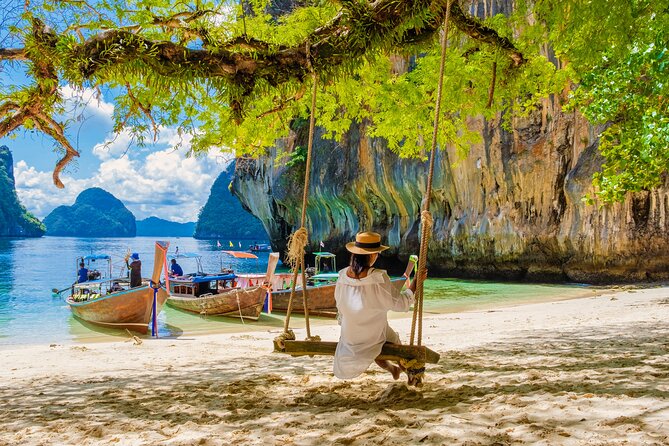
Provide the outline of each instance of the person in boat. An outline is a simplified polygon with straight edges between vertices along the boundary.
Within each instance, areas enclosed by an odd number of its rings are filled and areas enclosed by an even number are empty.
[[[170,266],[171,275],[176,277],[183,276],[183,270],[179,264],[177,263],[176,259],[172,259],[171,262],[171,268]]]
[[[79,266],[80,266],[79,270],[78,271],[78,278],[77,283],[81,283],[89,281],[88,280],[88,270],[85,266],[84,262],[80,262]]]
[[[336,377],[342,379],[354,378],[360,375],[375,361],[377,365],[391,373],[394,379],[399,379],[401,368],[385,360],[376,360],[385,342],[401,343],[399,336],[388,324],[387,311],[408,311],[414,300],[413,295],[416,285],[415,278],[405,291],[400,292],[392,284],[386,270],[373,268],[379,253],[389,248],[381,244],[380,234],[373,232],[357,233],[355,241],[347,244],[346,248],[351,254],[350,266],[341,270],[335,288],[335,297],[341,328],[340,338],[335,352],[333,372]]]
[[[110,289],[110,292],[115,292],[124,290],[123,289],[123,288],[118,282],[114,281]]]
[[[229,285],[227,280],[222,280],[218,281],[218,286],[217,290],[219,293],[230,289]]]
[[[126,256],[126,264],[130,273],[130,287],[136,287],[141,286],[142,281],[141,274],[141,262],[138,253],[132,253],[129,259]],[[129,262],[130,258],[133,261]]]

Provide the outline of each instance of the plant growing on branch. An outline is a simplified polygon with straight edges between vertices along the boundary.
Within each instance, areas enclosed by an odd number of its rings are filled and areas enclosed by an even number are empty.
[[[69,144],[60,88],[65,85],[102,90],[114,103],[115,132],[128,129],[140,139],[166,126],[176,126],[181,134],[191,136],[194,153],[223,146],[239,154],[260,155],[280,137],[286,135],[294,117],[306,116],[312,71],[322,79],[317,107],[318,121],[332,138],[342,135],[354,121],[367,123],[368,134],[386,138],[391,148],[403,156],[422,156],[431,125],[437,72],[437,40],[448,3],[444,0],[306,1],[284,12],[263,0],[249,0],[241,4],[204,0],[170,1],[166,0],[30,0],[19,22],[10,29],[11,43],[0,49],[0,60],[24,71],[32,83],[20,86],[5,81],[0,87],[0,137],[22,128],[34,128],[51,136],[65,152],[54,171],[54,182],[60,186],[59,173],[78,152]],[[472,15],[472,1],[450,1],[451,31],[442,109],[449,117],[439,135],[440,143],[453,142],[465,152],[475,136],[465,129],[468,116],[494,117],[503,109],[507,116],[532,111],[540,99],[563,90],[573,82],[580,82],[572,103],[591,119],[612,122],[611,137],[603,135],[603,153],[612,160],[631,149],[629,133],[661,124],[666,117],[666,99],[666,87],[657,87],[665,66],[661,30],[666,29],[667,1],[594,0],[585,4],[576,0],[517,1],[516,11],[480,19]],[[633,108],[607,103],[606,112],[597,114],[601,82],[619,80],[602,74],[621,68],[632,55],[644,51],[655,37],[654,70],[640,69],[623,77],[643,80],[636,91],[640,102]],[[610,161],[597,180],[606,200],[621,197],[604,191],[651,187],[666,167],[666,160],[659,162],[641,182],[625,173],[626,166]],[[548,60],[546,48],[554,48],[559,57],[570,62],[556,65]],[[656,114],[642,112],[647,100],[656,105]],[[397,69],[401,61],[411,63],[411,69]],[[662,138],[651,138],[650,144],[662,144]],[[596,32],[603,22],[612,28]]]

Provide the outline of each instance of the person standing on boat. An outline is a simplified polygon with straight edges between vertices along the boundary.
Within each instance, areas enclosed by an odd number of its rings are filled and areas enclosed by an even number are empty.
[[[170,269],[172,277],[173,276],[183,276],[183,270],[179,264],[177,263],[176,259],[171,259],[171,265]]]
[[[136,287],[141,286],[142,281],[141,272],[141,263],[138,253],[133,253],[130,257],[131,263],[126,256],[126,264],[130,273],[130,287]]]
[[[361,375],[374,360],[377,365],[391,373],[394,379],[399,379],[401,368],[387,361],[374,359],[380,354],[384,342],[401,343],[399,336],[388,324],[387,311],[408,311],[414,300],[413,295],[416,285],[415,278],[406,290],[401,292],[393,286],[386,271],[373,268],[379,253],[389,248],[381,244],[380,234],[373,232],[363,232],[356,235],[356,240],[347,244],[346,248],[351,254],[350,266],[340,271],[335,290],[335,297],[341,328],[341,332],[334,359],[334,375],[341,379],[349,379]]]
[[[83,261],[79,264],[80,268],[78,271],[78,278],[77,282],[80,283],[87,282],[88,280],[88,270],[89,269],[85,268],[85,265]]]

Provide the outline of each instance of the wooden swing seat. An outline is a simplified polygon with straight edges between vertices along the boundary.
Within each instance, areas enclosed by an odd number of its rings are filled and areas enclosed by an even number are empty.
[[[376,359],[379,360],[388,360],[395,361],[416,359],[418,362],[434,364],[439,363],[440,355],[434,351],[424,346],[416,346],[387,343],[385,343],[380,354]],[[337,342],[325,341],[307,341],[285,340],[285,350],[279,350],[275,344],[275,351],[279,351],[294,356],[312,356],[319,355],[334,356],[337,345]]]

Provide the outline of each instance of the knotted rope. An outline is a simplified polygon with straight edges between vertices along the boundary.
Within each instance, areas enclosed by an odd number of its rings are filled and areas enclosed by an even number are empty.
[[[432,233],[433,219],[429,210],[434,172],[442,97],[445,60],[448,43],[450,8],[451,1],[449,0],[446,6],[446,14],[443,33],[441,37],[441,54],[435,111],[428,175],[425,196],[422,202],[421,219],[421,239],[416,282],[415,299],[411,330],[410,345],[422,345],[422,327],[424,292],[424,282],[427,272],[426,266],[428,246]],[[411,360],[415,363],[405,365],[410,381],[415,377],[420,384],[425,364]]]
[[[305,248],[308,244],[308,233],[305,227],[306,219],[306,212],[310,179],[313,143],[315,127],[315,117],[317,86],[317,75],[312,71],[313,80],[307,153],[300,228],[295,231],[289,238],[287,255],[289,263],[293,269],[293,277],[290,295],[284,323],[284,332],[275,338],[275,347],[281,351],[285,351],[285,340],[294,340],[295,336],[293,331],[289,329],[298,273],[301,274],[303,303],[307,336],[305,340],[319,341],[320,337],[311,335],[308,305],[308,298],[304,259],[305,253]],[[310,49],[307,43],[307,58],[310,62]]]

